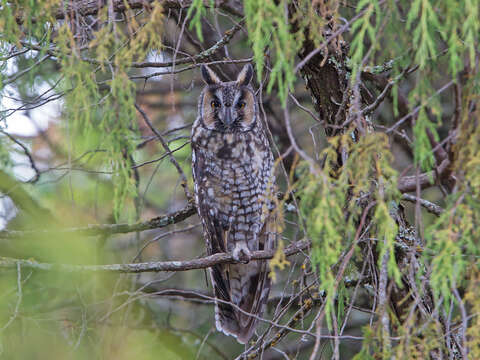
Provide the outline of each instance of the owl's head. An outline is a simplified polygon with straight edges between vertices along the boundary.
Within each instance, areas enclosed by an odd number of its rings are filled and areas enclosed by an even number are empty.
[[[257,106],[253,90],[250,84],[253,74],[253,70],[251,64],[246,64],[238,75],[236,80],[231,82],[222,82],[212,69],[206,66],[202,66],[201,71],[206,85],[201,95],[199,103],[199,110],[200,118],[204,127],[208,129],[228,133],[239,132],[243,132],[251,130],[257,120]]]

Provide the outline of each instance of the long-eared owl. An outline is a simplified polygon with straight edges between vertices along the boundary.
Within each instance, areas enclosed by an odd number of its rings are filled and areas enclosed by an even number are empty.
[[[202,75],[206,85],[201,94],[198,106],[198,116],[192,128],[193,172],[198,213],[202,221],[209,255],[221,252],[229,252],[238,263],[217,265],[213,266],[210,271],[215,297],[215,319],[217,329],[228,335],[235,336],[239,342],[245,343],[251,338],[259,318],[263,313],[267,302],[271,284],[268,274],[268,262],[264,260],[258,261],[250,260],[253,251],[271,249],[275,248],[275,222],[273,214],[274,178],[274,163],[272,154],[263,124],[258,113],[258,106],[254,92],[250,84],[253,74],[252,66],[248,64],[242,70],[235,81],[223,83],[210,68],[202,66]]]

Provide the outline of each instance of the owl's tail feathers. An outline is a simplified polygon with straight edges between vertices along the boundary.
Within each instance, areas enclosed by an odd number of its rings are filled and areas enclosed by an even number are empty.
[[[215,307],[216,328],[227,335],[234,336],[238,342],[244,344],[248,342],[252,336],[256,328],[259,319],[263,314],[266,307],[271,285],[268,275],[267,261],[259,261],[245,265],[234,265],[230,266],[230,272],[233,273],[237,270],[247,276],[242,276],[240,281],[236,281],[233,277],[229,280],[233,290],[236,288],[241,291],[233,291],[232,299],[228,294],[228,299],[222,298],[221,289],[216,286],[215,290],[217,301]],[[251,266],[254,268],[245,269]]]
[[[245,340],[245,334],[242,332],[236,317],[236,312],[233,306],[222,303],[217,301],[215,308],[215,321],[217,330],[224,333],[226,335],[234,336],[238,341],[242,343],[246,343],[249,339],[249,338]]]

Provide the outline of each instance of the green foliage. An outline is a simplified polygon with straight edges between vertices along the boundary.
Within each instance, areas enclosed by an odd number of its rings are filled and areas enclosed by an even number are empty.
[[[374,332],[372,328],[368,326],[363,328],[363,335],[365,338],[364,345],[359,353],[354,356],[353,360],[373,360],[376,358],[370,354],[376,354],[382,352],[376,341],[374,337]]]
[[[0,42],[5,42],[16,43],[20,40],[20,35],[26,35],[26,37],[39,38],[39,39],[49,37],[51,33],[51,26],[55,21],[55,12],[60,4],[60,0],[41,0],[37,1],[25,0],[20,0],[12,1],[2,0],[0,8]],[[20,12],[24,21],[22,25],[16,22],[16,17]]]
[[[478,258],[480,251],[479,241],[480,237],[480,157],[480,130],[477,123],[479,113],[478,109],[474,115],[477,118],[473,121],[468,117],[464,118],[461,125],[462,130],[457,140],[455,148],[458,157],[455,163],[457,173],[462,176],[458,191],[447,200],[448,208],[437,221],[426,230],[426,236],[429,246],[435,255],[431,261],[433,270],[431,278],[432,286],[437,297],[443,296],[447,301],[453,298],[452,287],[466,285],[462,283],[468,272],[474,268],[479,269]]]
[[[398,201],[399,195],[396,186],[397,175],[391,164],[392,159],[387,137],[381,134],[369,134],[362,137],[358,143],[354,143],[349,133],[330,140],[330,146],[324,150],[325,163],[323,171],[319,174],[307,174],[308,166],[299,169],[299,191],[301,212],[306,219],[306,231],[312,242],[311,258],[318,272],[320,288],[326,292],[326,302],[325,309],[329,326],[331,326],[330,314],[334,312],[334,299],[339,285],[335,270],[342,253],[346,252],[352,246],[357,246],[356,229],[363,215],[359,210],[358,204],[364,196],[372,191],[375,195],[376,205],[373,217],[375,226],[372,236],[378,239],[381,260],[384,253],[388,252],[390,256],[387,266],[388,273],[400,284],[400,273],[394,257],[394,246],[397,227],[388,210],[388,204],[392,201]],[[336,169],[337,151],[340,147],[349,153],[347,161],[341,169]]]
[[[304,168],[301,174],[303,180],[300,186],[302,198],[301,207],[302,214],[306,218],[307,232],[309,237],[312,241],[312,247],[311,254],[312,260],[318,272],[320,289],[326,291],[326,303],[325,307],[326,317],[330,328],[331,326],[331,314],[333,314],[334,308],[335,290],[336,286],[335,277],[332,267],[337,261],[346,243],[345,232],[341,229],[345,229],[346,225],[342,209],[342,206],[345,195],[340,186],[335,186],[333,179],[331,179],[323,172],[319,178],[312,175],[307,175],[308,168]]]
[[[419,165],[423,170],[428,170],[432,169],[435,164],[435,161],[429,139],[427,135],[427,130],[434,134],[435,140],[438,140],[438,136],[436,133],[436,129],[435,124],[432,123],[428,117],[424,108],[422,107],[420,110],[413,129],[413,133],[415,137],[414,148],[414,159],[415,163]]]
[[[476,269],[472,269],[469,273],[470,282],[466,293],[465,298],[472,307],[472,312],[476,314],[480,312],[480,301],[478,301],[478,289],[480,286],[480,272]],[[470,353],[469,355],[473,358],[480,358],[480,338],[478,334],[480,330],[480,317],[474,316],[470,322],[470,326],[467,332],[467,336],[469,336],[468,345],[470,349]]]
[[[364,11],[363,15],[352,24],[352,35],[350,50],[350,62],[352,69],[352,81],[356,80],[355,76],[368,49],[372,49],[370,56],[366,58],[367,64],[373,59],[382,62],[392,62],[393,76],[399,74],[401,67],[413,64],[419,66],[418,82],[409,95],[410,104],[420,103],[422,107],[427,105],[431,106],[436,97],[432,84],[434,78],[438,76],[438,66],[443,62],[442,40],[448,44],[447,55],[449,72],[455,82],[458,73],[464,65],[464,59],[468,58],[474,65],[474,49],[478,48],[480,34],[478,18],[479,9],[478,2],[468,0],[459,2],[451,0],[434,1],[426,0],[416,0],[402,3],[407,13],[406,22],[400,21],[397,4],[391,1],[385,6],[379,6],[378,2],[358,1],[357,12]],[[415,162],[425,170],[431,169],[434,163],[428,138],[426,134],[427,128],[436,138],[439,123],[435,124],[427,117],[425,111],[421,110],[414,126],[414,151]],[[435,105],[437,116],[442,113],[441,107]],[[394,111],[397,107],[397,95],[394,94]],[[387,44],[377,53],[378,44]],[[384,31],[380,31],[383,19],[385,23]]]
[[[7,359],[35,359],[48,353],[50,359],[79,359],[91,358],[114,359],[137,359],[146,360],[158,358],[159,354],[168,359],[189,359],[195,357],[195,347],[170,331],[159,327],[154,328],[150,322],[155,316],[150,313],[145,323],[140,322],[149,308],[138,304],[127,307],[123,305],[130,299],[125,295],[130,287],[128,278],[98,274],[46,272],[33,271],[19,267],[17,269],[3,270],[0,279],[0,285],[3,290],[0,299],[0,349],[1,357]],[[32,239],[21,239],[22,244],[15,249],[17,256],[22,257],[32,253],[38,254],[35,260],[57,263],[83,263],[92,264],[95,260],[95,242],[81,236],[73,236],[66,240],[64,236],[53,236],[48,237],[37,236]],[[123,323],[129,315],[139,320],[134,327]],[[73,216],[65,222],[78,224],[78,219]],[[107,313],[111,314],[106,321],[100,317]],[[28,347],[23,343],[28,338]],[[117,290],[120,294],[112,297]]]
[[[65,110],[67,121],[65,126],[68,142],[66,151],[70,157],[75,157],[87,150],[101,147],[107,151],[104,163],[98,165],[111,171],[115,197],[113,213],[116,219],[119,219],[127,197],[134,197],[136,193],[136,185],[133,177],[131,155],[135,145],[132,140],[138,131],[134,105],[136,89],[135,83],[129,79],[130,63],[145,58],[148,52],[161,47],[161,37],[162,33],[159,29],[163,22],[162,6],[156,2],[140,24],[135,17],[127,17],[129,20],[125,27],[115,26],[107,17],[106,7],[99,16],[104,25],[94,33],[87,49],[79,47],[77,40],[78,34],[73,33],[67,21],[58,29],[54,42],[56,46],[53,51],[61,67],[61,89],[64,94]],[[0,31],[2,44],[17,42],[21,31],[27,30],[31,41],[41,47],[40,56],[50,45],[51,30],[49,24],[53,24],[59,1],[18,1],[11,4],[4,3],[0,10]],[[26,21],[21,29],[15,18],[19,10]],[[96,144],[91,142],[96,139]]]
[[[382,264],[382,260],[386,254],[388,254],[387,271],[389,276],[394,279],[399,286],[401,283],[401,275],[396,262],[394,250],[395,240],[398,232],[398,228],[391,216],[384,198],[380,193],[377,198],[378,203],[375,210],[374,217],[375,222],[377,225],[377,237],[380,250],[378,267],[381,268]]]
[[[410,31],[413,27],[413,23],[417,23],[413,30],[413,44],[415,44],[415,63],[419,65],[421,69],[425,68],[429,59],[437,57],[437,48],[435,38],[435,33],[438,29],[440,25],[435,10],[429,0],[414,0],[409,11],[407,16],[406,29]]]
[[[187,14],[187,18],[191,18],[190,26],[189,27],[190,29],[194,28],[200,41],[203,41],[202,24],[202,17],[206,15],[206,10],[202,0],[193,0],[191,5],[188,10]],[[193,13],[193,18],[192,16]]]
[[[456,24],[459,28],[461,25],[461,32],[463,37],[463,41],[459,42],[468,50],[469,56],[470,64],[475,64],[475,52],[478,47],[478,43],[480,35],[480,24],[478,20],[480,13],[478,2],[474,0],[465,0],[464,4],[464,10],[461,14],[459,19]],[[457,4],[453,1],[450,5],[451,5],[455,8]],[[466,14],[466,17],[461,15]]]
[[[262,1],[252,0],[246,0],[244,3],[244,9],[246,17],[246,21],[249,32],[249,41],[252,46],[257,72],[258,81],[262,83],[262,76],[265,65],[265,58],[269,53],[273,59],[273,65],[270,72],[270,77],[267,88],[268,93],[272,90],[275,84],[278,86],[278,93],[283,105],[285,105],[289,89],[291,89],[295,80],[294,67],[294,60],[299,47],[299,43],[292,31],[285,12],[286,0],[278,2],[271,0]]]
[[[71,213],[71,202],[81,210],[62,220],[73,226],[98,220],[89,214],[93,201],[104,204],[101,218],[132,219],[124,214],[140,193],[132,166],[134,161],[152,159],[135,151],[139,140],[138,121],[134,106],[137,85],[130,79],[132,62],[144,60],[149,51],[160,50],[164,16],[161,1],[153,2],[144,8],[141,16],[132,16],[126,1],[125,22],[111,20],[105,6],[98,16],[98,23],[85,38],[75,31],[70,18],[60,23],[56,18],[61,0],[0,0],[0,92],[5,96],[7,83],[15,88],[23,99],[30,100],[36,83],[58,81],[57,95],[64,95],[63,128],[66,144],[58,148],[59,158],[71,160],[90,152],[87,164],[103,174],[93,180],[87,172],[78,175],[73,198],[69,184],[53,185],[55,179],[44,173],[45,184],[30,197],[30,187],[19,186],[6,171],[16,146],[0,134],[1,185],[14,183],[16,190],[8,195],[22,199],[18,203],[39,213],[35,198],[43,196],[45,205],[62,215]],[[359,1],[344,7],[340,1],[297,1],[295,7],[287,0],[244,0],[244,11],[259,82],[268,79],[267,92],[276,91],[283,105],[296,82],[295,67],[302,42],[308,38],[329,62],[329,50],[339,48],[344,38],[350,47],[347,77],[355,84],[362,70],[396,80],[406,66],[416,70],[404,76],[409,94],[406,102],[411,114],[414,164],[426,172],[437,165],[427,131],[438,141],[450,129],[442,128],[444,119],[457,116],[451,108],[470,109],[480,90],[480,79],[477,56],[480,36],[479,3],[475,0]],[[395,164],[387,137],[378,133],[358,134],[353,126],[331,140],[319,157],[325,164],[321,172],[312,175],[305,164],[297,169],[301,213],[305,219],[305,234],[312,242],[311,257],[322,289],[326,295],[325,312],[329,328],[333,318],[340,324],[350,292],[339,275],[340,270],[357,275],[349,266],[339,269],[349,250],[359,248],[357,229],[363,218],[368,225],[368,238],[375,240],[379,267],[387,254],[387,275],[401,288],[400,271],[395,261],[395,239],[399,230],[392,214],[399,201]],[[6,291],[0,296],[0,327],[9,323],[13,313],[18,315],[5,331],[0,331],[0,352],[7,357],[34,358],[46,346],[52,349],[51,358],[150,358],[159,353],[168,358],[195,358],[195,352],[188,341],[163,330],[155,332],[144,330],[152,324],[139,323],[139,329],[121,327],[110,333],[111,324],[96,323],[96,315],[114,309],[116,325],[123,324],[127,311],[120,310],[131,284],[113,277],[42,274],[20,271],[24,291],[19,312],[15,311],[19,297],[17,268],[0,277],[0,287]],[[458,179],[454,194],[444,199],[445,212],[437,219],[425,221],[425,247],[417,274],[419,283],[428,268],[434,297],[446,306],[453,302],[459,305],[452,289],[465,288],[464,300],[476,315],[479,311],[478,291],[480,244],[480,112],[456,119],[460,124],[452,139],[454,157],[450,169]],[[61,237],[35,236],[1,252],[40,261],[80,263],[113,262],[118,260],[112,252],[98,260],[100,253],[90,240],[83,237]],[[399,358],[426,358],[431,350],[441,347],[442,334],[433,322],[416,331],[416,319],[407,324],[391,324],[398,339],[391,352]],[[373,328],[364,328],[363,349],[354,359],[372,359],[385,350],[383,330],[378,322]],[[6,75],[9,52],[15,44],[21,50],[20,40],[37,50],[9,62],[24,70],[48,53],[52,58],[14,82],[16,73]],[[203,0],[192,0],[187,13],[190,27],[203,42],[202,23],[210,15]],[[441,103],[437,88],[449,80],[460,85],[461,104]],[[42,318],[42,310],[66,301],[70,307],[61,327]],[[468,333],[474,359],[480,355],[478,315],[469,318]],[[342,20],[360,14],[346,31],[325,46],[326,35],[345,25]],[[174,182],[168,162],[157,163],[157,187],[165,179]],[[175,154],[188,175],[191,149],[187,146]],[[50,225],[40,215],[38,220],[18,219],[33,228],[48,229]],[[154,206],[163,205],[172,195],[163,190],[152,202]],[[398,116],[399,88],[395,85],[392,92],[394,116]],[[281,267],[288,264],[278,251],[271,267]],[[132,311],[140,314],[150,310],[137,302]],[[73,356],[63,337],[70,344],[79,344]],[[185,144],[179,140],[169,144],[173,150]],[[0,128],[4,128],[5,112],[1,109]],[[469,70],[469,79],[463,79],[464,67]],[[25,337],[29,339],[29,347],[23,346]],[[126,290],[111,300],[110,295]],[[345,155],[339,168],[339,154]],[[111,288],[118,279],[118,289]],[[211,8],[219,4],[209,1]]]
[[[365,10],[364,15],[360,17],[352,24],[352,28],[351,30],[354,35],[351,44],[351,50],[350,59],[352,67],[352,75],[351,77],[352,81],[356,81],[358,70],[359,70],[366,52],[366,44],[370,43],[368,48],[375,49],[377,41],[377,37],[376,35],[380,24],[380,20],[379,16],[381,13],[379,6],[378,1],[360,0],[357,6],[357,11],[359,12]],[[377,17],[375,24],[372,24],[372,19],[376,13]]]
[[[464,259],[459,241],[463,243],[466,239],[463,237],[471,236],[471,229],[468,225],[472,219],[465,217],[465,210],[464,206],[460,205],[446,212],[428,229],[426,237],[435,255],[432,260],[432,264],[433,270],[431,278],[431,283],[437,298],[441,295],[445,297],[447,303],[453,297],[452,290],[452,286],[457,285],[458,280],[462,278],[466,269],[468,262]],[[464,228],[465,224],[468,228]]]

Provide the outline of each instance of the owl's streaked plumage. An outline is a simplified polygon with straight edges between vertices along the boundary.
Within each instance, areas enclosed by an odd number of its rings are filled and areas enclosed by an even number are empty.
[[[198,108],[199,115],[194,124],[192,132],[193,168],[196,201],[199,215],[202,221],[209,255],[221,252],[229,252],[239,263],[212,266],[210,272],[216,300],[215,309],[216,326],[218,330],[236,337],[239,342],[246,343],[251,337],[258,321],[257,317],[261,317],[265,309],[270,289],[267,261],[249,261],[252,251],[273,249],[275,245],[275,231],[274,220],[272,215],[274,187],[273,157],[263,125],[258,114],[258,107],[253,89],[249,84],[254,72],[251,65],[246,65],[233,82],[222,82],[213,71],[205,66],[201,69],[206,85],[200,96]]]

